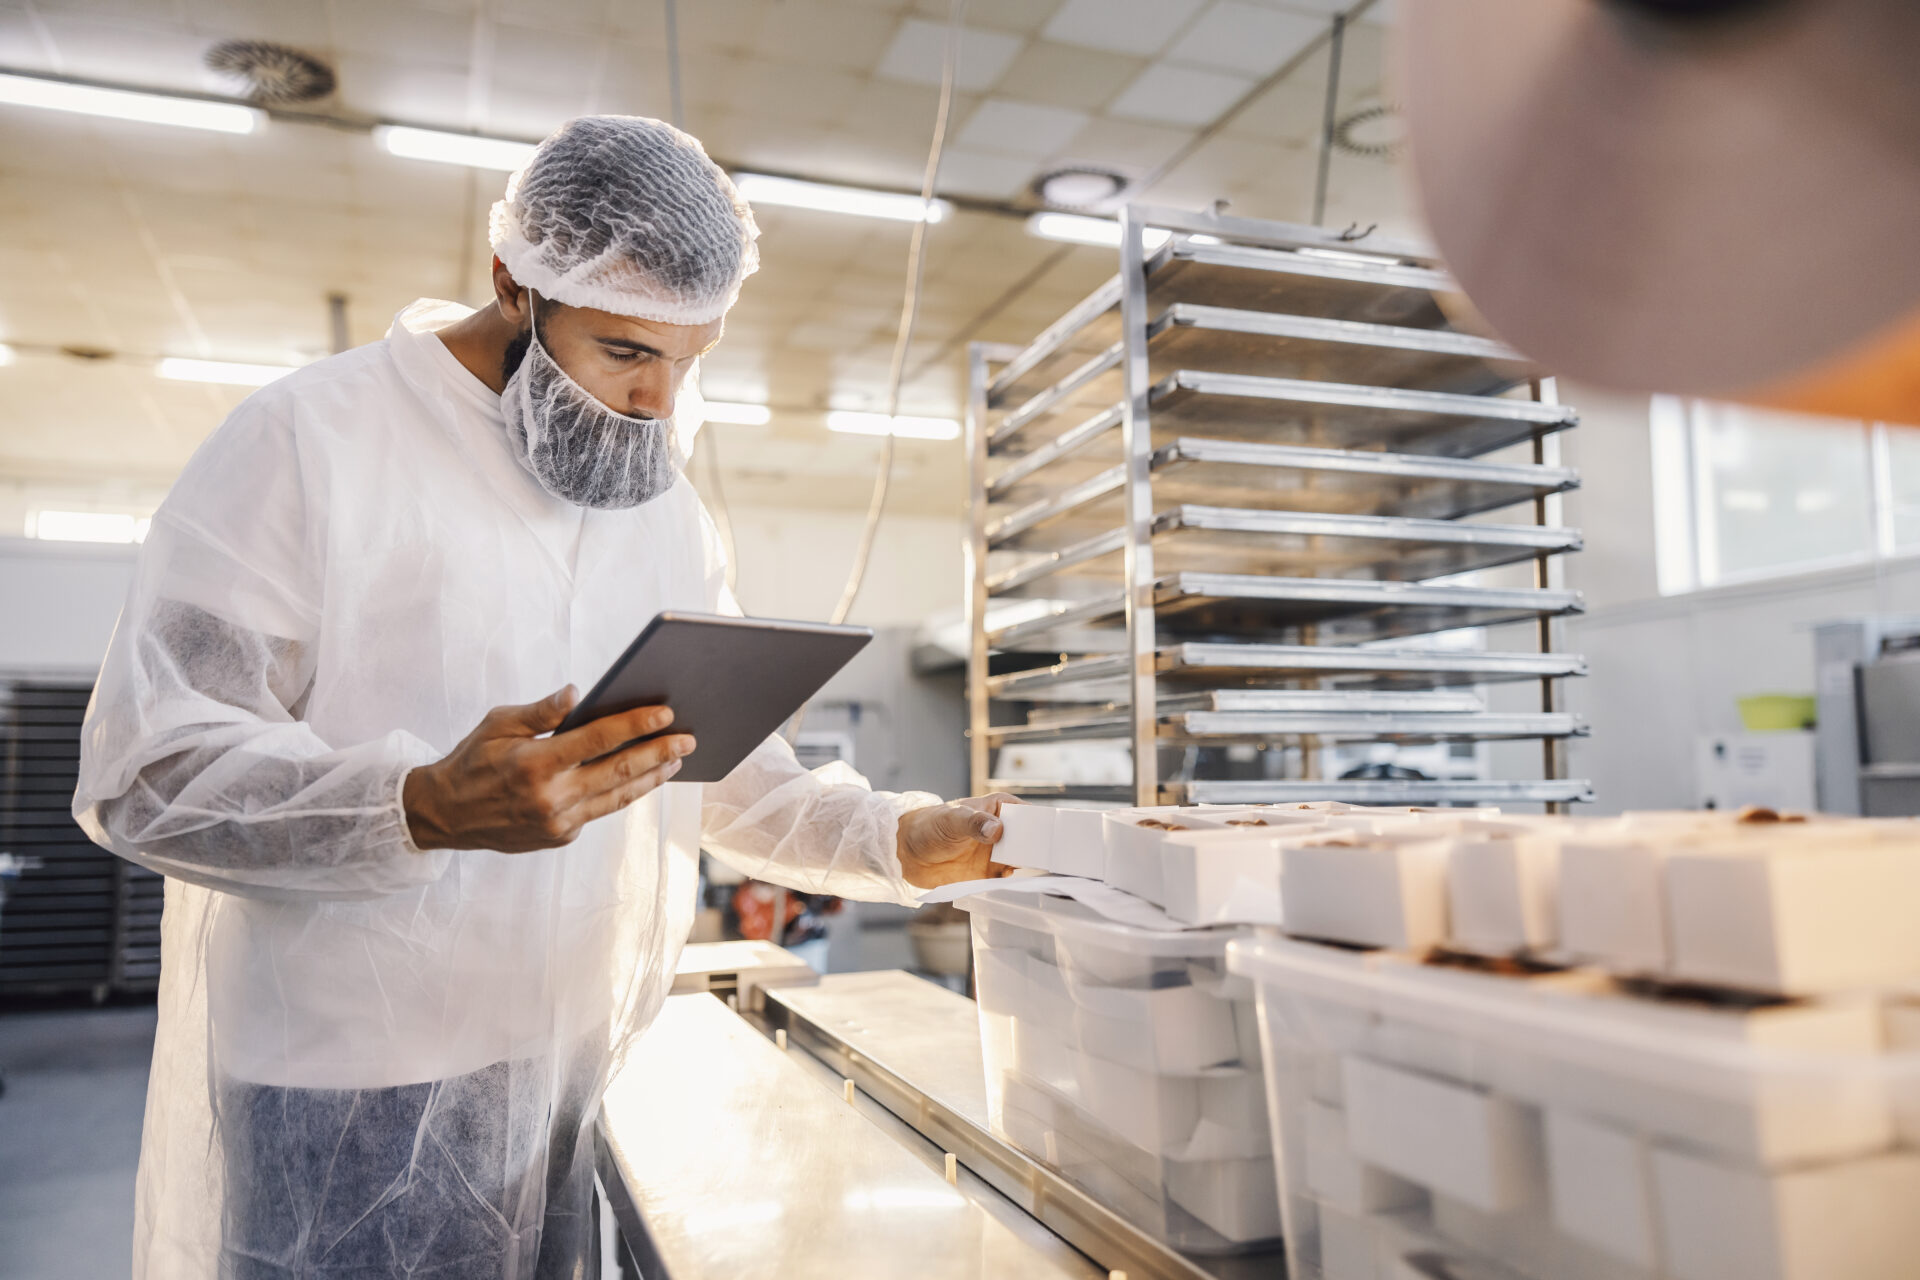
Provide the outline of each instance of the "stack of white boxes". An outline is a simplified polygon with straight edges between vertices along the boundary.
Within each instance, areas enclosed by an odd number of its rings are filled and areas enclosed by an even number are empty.
[[[1216,929],[1158,931],[1116,924],[1067,899],[994,891],[961,902],[971,912],[991,1125],[1002,1138],[1055,1168],[1123,1217],[1185,1251],[1227,1253],[1279,1237],[1281,1218],[1251,982],[1226,973],[1224,955],[1232,933]]]
[[[1229,967],[1258,983],[1291,1275],[1342,1280],[1505,1274],[1543,1280],[1891,1280],[1920,1276],[1920,997],[1920,923],[1920,825],[1903,821],[1744,821],[1723,814],[1640,814],[1612,820],[1494,818],[1439,833],[1435,823],[1378,821],[1282,841],[1278,860],[1286,929],[1232,943]]]

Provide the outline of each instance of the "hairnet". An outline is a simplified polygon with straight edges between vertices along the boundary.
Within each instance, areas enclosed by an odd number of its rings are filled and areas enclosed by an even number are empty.
[[[663,323],[697,325],[721,318],[737,298],[742,280],[758,268],[757,229],[749,206],[695,138],[663,122],[642,117],[590,116],[573,119],[541,143],[528,164],[509,179],[504,198],[491,208],[490,244],[517,282],[559,302]]]

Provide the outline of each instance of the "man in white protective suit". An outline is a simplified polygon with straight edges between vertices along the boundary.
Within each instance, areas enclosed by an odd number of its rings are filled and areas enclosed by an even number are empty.
[[[75,816],[99,844],[167,876],[160,1009],[138,1187],[134,1274],[141,1277],[519,1279],[597,1275],[590,1126],[609,1075],[661,1006],[691,922],[699,847],[753,876],[809,891],[913,904],[917,888],[993,874],[1000,796],[943,804],[933,795],[874,793],[850,770],[807,772],[776,736],[717,785],[670,782],[693,740],[673,734],[597,758],[665,722],[671,711],[649,707],[546,737],[650,618],[661,610],[733,611],[715,531],[687,479],[675,397],[758,262],[752,213],[694,139],[652,119],[588,116],[547,138],[491,213],[493,302],[480,310],[421,300],[398,314],[385,340],[315,363],[251,395],[200,449],[155,517],[86,722]]]

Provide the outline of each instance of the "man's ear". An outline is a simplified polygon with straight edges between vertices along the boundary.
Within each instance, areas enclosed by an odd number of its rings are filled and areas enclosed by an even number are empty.
[[[491,275],[497,305],[503,317],[517,328],[528,318],[527,291],[515,281],[508,269],[496,254],[492,261]]]

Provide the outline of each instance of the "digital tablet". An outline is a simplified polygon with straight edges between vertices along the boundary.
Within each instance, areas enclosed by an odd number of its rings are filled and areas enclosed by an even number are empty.
[[[696,749],[683,760],[676,782],[716,782],[723,778],[805,704],[821,687],[873,638],[871,630],[861,627],[663,611],[656,615],[554,732],[563,733],[605,716],[649,705],[666,705],[675,715],[667,729],[635,740],[687,732],[696,738]]]

